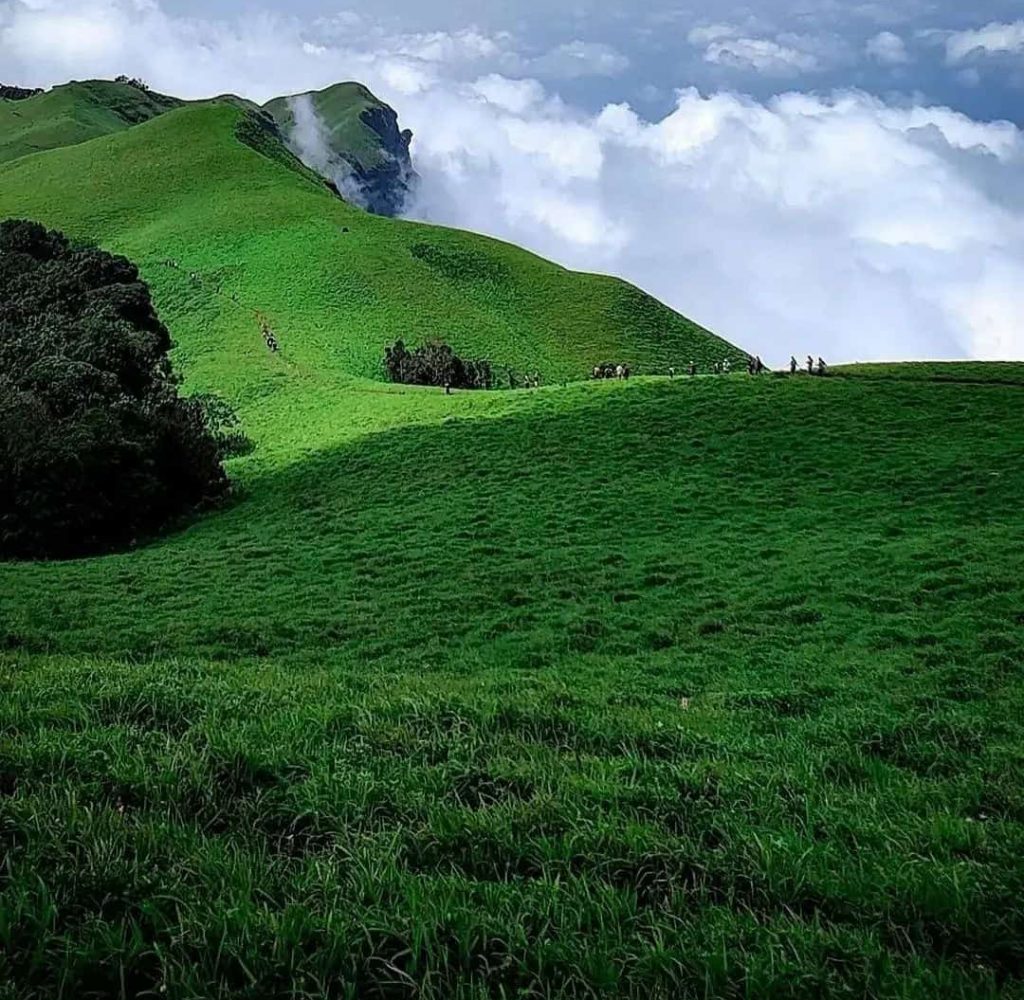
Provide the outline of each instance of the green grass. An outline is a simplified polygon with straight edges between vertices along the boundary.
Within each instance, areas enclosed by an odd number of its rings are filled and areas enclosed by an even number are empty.
[[[996,996],[1020,993],[1024,885],[1024,691],[1018,666],[1024,622],[1020,388],[1013,386],[737,377],[586,386],[480,397],[401,392],[434,407],[419,425],[370,434],[271,471],[250,458],[235,465],[248,494],[237,506],[141,552],[62,565],[6,565],[0,574],[6,655],[0,723],[0,835],[5,841],[0,965],[22,996],[99,994],[166,987],[171,996]]]
[[[213,106],[172,113],[127,132],[0,169],[0,214],[35,215],[143,259],[191,387],[218,390],[238,404],[257,450],[231,463],[236,503],[134,552],[61,564],[0,564],[0,997],[569,998],[1021,997],[1024,993],[1024,679],[1024,367],[842,369],[833,377],[652,378],[451,396],[368,380],[376,349],[396,329],[428,330],[436,315],[467,344],[557,377],[625,349],[640,367],[687,363],[684,320],[654,333],[663,312],[618,283],[569,273],[493,241],[366,217],[322,195],[311,182],[234,141],[230,110]],[[247,309],[264,308],[281,329],[283,358],[264,354]],[[631,336],[599,320],[619,309],[654,317]],[[409,251],[426,239],[433,264]],[[158,264],[177,255],[184,274]]]
[[[78,144],[100,136],[122,131],[182,104],[177,99],[151,92],[144,92],[132,86],[108,81],[94,80],[67,84],[22,101],[0,101],[0,164],[36,152]]]
[[[1024,385],[1024,363],[1014,362],[913,362],[909,363],[880,363],[836,366],[831,374],[847,377],[900,379],[927,382],[956,382],[964,384],[988,384],[999,383]]]

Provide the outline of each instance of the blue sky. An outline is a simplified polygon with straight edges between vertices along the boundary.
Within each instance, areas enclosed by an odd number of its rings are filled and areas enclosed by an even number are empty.
[[[372,87],[416,133],[412,153],[423,182],[410,216],[509,239],[572,267],[622,275],[725,336],[778,362],[809,352],[840,360],[883,358],[1024,357],[1024,11],[1021,0],[863,0],[724,0],[713,5],[667,0],[441,0],[240,2],[235,0],[0,0],[0,82],[44,85],[91,76],[140,75],[157,89],[191,98],[234,92],[259,100],[357,78]]]

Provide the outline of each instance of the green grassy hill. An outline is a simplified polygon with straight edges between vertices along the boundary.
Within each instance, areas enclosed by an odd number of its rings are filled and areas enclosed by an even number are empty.
[[[140,551],[66,563],[0,564],[0,997],[456,998],[1020,997],[1024,988],[1024,679],[1024,365],[839,368],[833,377],[654,378],[451,396],[372,380],[384,342],[443,333],[459,349],[559,379],[616,356],[653,371],[731,350],[621,282],[568,272],[493,240],[368,216],[336,200],[270,146],[271,158],[237,140],[241,109],[213,103],[175,111],[126,132],[0,166],[0,215],[29,215],[138,258],[175,336],[188,387],[217,391],[236,402],[257,450],[229,464],[239,489],[235,503]],[[266,312],[282,340],[282,356],[266,354],[253,311]]]
[[[178,99],[139,89],[128,84],[97,80],[65,84],[25,100],[15,101],[0,100],[0,164],[33,153],[78,144],[96,137],[122,131],[181,105]]]
[[[184,107],[120,134],[0,166],[0,214],[32,217],[135,258],[154,289],[156,302],[182,346],[180,361],[196,384],[242,381],[278,387],[307,379],[328,380],[342,376],[380,377],[384,347],[401,336],[413,344],[441,336],[460,352],[524,371],[538,370],[549,380],[584,377],[594,363],[608,358],[630,361],[640,370],[741,353],[619,280],[570,272],[509,245],[460,232],[373,217],[336,199],[322,186],[238,141],[236,131],[246,112],[226,102]],[[267,314],[282,345],[282,358],[267,358],[254,312]],[[162,266],[169,257],[181,263],[179,271]]]

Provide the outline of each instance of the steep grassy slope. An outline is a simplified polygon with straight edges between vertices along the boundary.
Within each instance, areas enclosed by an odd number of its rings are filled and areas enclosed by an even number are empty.
[[[244,112],[232,105],[216,103],[180,109],[124,133],[0,167],[0,214],[31,216],[139,260],[182,347],[182,360],[197,383],[231,383],[241,369],[262,370],[269,385],[340,375],[379,376],[384,346],[401,336],[414,343],[441,336],[461,352],[525,371],[541,371],[548,379],[583,377],[598,359],[627,359],[640,369],[740,353],[619,280],[572,273],[508,245],[459,232],[377,218],[342,203],[322,188],[240,143],[234,133]],[[283,347],[280,359],[266,357],[254,311],[267,314]],[[169,257],[181,262],[179,271],[161,265]]]
[[[413,391],[348,396],[347,443],[303,458],[295,424],[314,428],[320,407],[273,412],[293,460],[277,462],[268,447],[235,465],[248,490],[239,505],[139,553],[69,564],[0,566],[3,663],[0,673],[0,841],[8,858],[0,882],[0,969],[18,997],[159,991],[171,996],[336,997],[993,997],[1020,995],[1024,936],[1024,692],[1018,659],[1024,633],[1024,420],[1020,386],[842,378],[649,380],[453,398]],[[416,426],[367,435],[360,425],[387,423],[397,401],[422,408]]]
[[[99,136],[119,132],[150,119],[182,104],[178,99],[151,92],[145,92],[133,86],[107,81],[94,80],[69,83],[23,101],[0,101],[0,164],[34,152],[74,145]]]

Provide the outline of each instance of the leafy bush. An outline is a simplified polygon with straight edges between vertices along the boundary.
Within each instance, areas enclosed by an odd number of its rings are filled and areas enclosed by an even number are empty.
[[[149,291],[133,263],[94,248],[72,247],[64,235],[23,220],[0,223],[0,484],[0,555],[19,557],[66,557],[111,550],[158,531],[178,517],[226,496],[229,485],[221,464],[223,446],[211,432],[209,408],[202,399],[181,399],[169,361],[170,335],[154,311]]]
[[[454,388],[475,389],[490,389],[494,383],[491,363],[484,359],[471,360],[458,357],[449,345],[436,340],[409,352],[402,340],[386,349],[384,364],[389,378],[392,382],[417,385],[443,386],[448,385]]]

